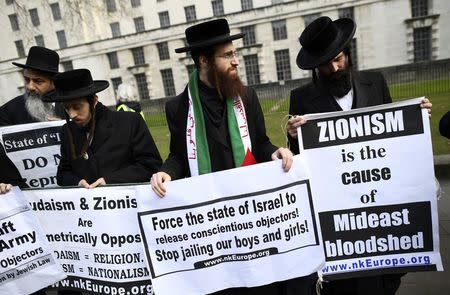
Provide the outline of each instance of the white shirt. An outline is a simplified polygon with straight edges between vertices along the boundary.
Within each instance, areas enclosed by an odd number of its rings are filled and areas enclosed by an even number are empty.
[[[342,97],[334,97],[336,101],[344,111],[350,110],[352,108],[353,100],[353,89],[351,88],[349,92],[345,95]]]

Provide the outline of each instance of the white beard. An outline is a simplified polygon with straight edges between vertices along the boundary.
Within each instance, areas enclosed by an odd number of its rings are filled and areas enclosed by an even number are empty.
[[[52,103],[46,103],[42,101],[40,97],[27,91],[24,95],[25,99],[25,105],[26,109],[31,116],[37,120],[41,122],[44,121],[48,121],[49,117],[56,117],[56,115]]]

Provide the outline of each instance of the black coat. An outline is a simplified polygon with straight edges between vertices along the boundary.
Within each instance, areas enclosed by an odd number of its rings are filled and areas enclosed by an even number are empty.
[[[165,106],[166,116],[171,135],[170,144],[170,154],[160,170],[169,174],[173,180],[191,176],[187,157],[186,134],[188,107],[188,93],[186,87],[184,92],[167,102]],[[244,102],[245,110],[252,147],[252,152],[257,162],[265,162],[271,160],[271,155],[277,148],[270,141],[266,134],[263,114],[256,94],[254,90],[247,87],[247,98]],[[208,138],[216,141],[216,145],[218,149],[210,149],[212,171],[217,171],[216,167],[214,167],[214,163],[220,161],[224,151],[226,152],[229,145],[221,135],[215,138]],[[208,143],[211,148],[211,142]],[[231,154],[231,149],[228,149]]]
[[[6,126],[23,124],[39,122],[39,121],[31,116],[26,109],[25,104],[25,99],[23,95],[20,95],[4,104],[4,105],[0,107],[0,126]],[[65,117],[64,109],[61,103],[55,103],[55,109],[56,115],[61,118]]]
[[[93,140],[87,151],[88,159],[80,157],[74,160],[72,158],[68,130],[69,126],[72,133],[76,152],[79,155],[86,137],[85,132],[73,122],[64,125],[61,134],[61,160],[58,167],[57,178],[58,185],[64,186],[77,185],[81,179],[85,179],[88,183],[92,183],[103,176],[107,184],[122,183],[133,183],[149,181],[152,174],[158,171],[161,165],[162,161],[156,146],[147,126],[141,116],[137,113],[112,111],[98,102],[96,108],[96,125]]]
[[[440,133],[441,135],[446,137],[450,139],[450,111],[448,111],[441,119],[439,123],[439,127]]]
[[[334,97],[321,87],[312,82],[291,91],[290,100],[290,104],[289,115],[301,115],[326,112],[343,111],[336,101]],[[383,75],[379,72],[356,72],[353,76],[353,85],[354,99],[352,109],[378,105],[393,102]],[[298,154],[299,150],[298,141],[288,135],[290,148],[294,154]]]
[[[3,145],[0,144],[0,182],[3,183],[7,183],[24,188],[29,187],[21,176],[17,168],[16,167],[8,157],[4,149]]]

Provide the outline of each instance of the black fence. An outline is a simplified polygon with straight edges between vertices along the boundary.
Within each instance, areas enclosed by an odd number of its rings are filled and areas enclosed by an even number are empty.
[[[379,71],[383,73],[386,79],[390,89],[391,95],[394,99],[398,99],[445,93],[450,93],[450,59],[434,61],[408,64],[397,66],[367,70],[370,71]],[[305,78],[301,79],[256,85],[252,85],[258,95],[264,114],[269,114],[275,112],[288,112],[290,91],[295,88],[310,82],[312,78]],[[166,125],[164,110],[165,102],[170,98],[162,98],[164,99],[149,100],[141,102],[147,121],[150,126],[162,126]]]

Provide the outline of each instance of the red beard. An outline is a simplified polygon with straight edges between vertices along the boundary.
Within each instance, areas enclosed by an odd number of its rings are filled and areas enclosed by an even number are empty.
[[[237,72],[237,68],[232,67],[228,68],[226,72],[219,71],[214,64],[208,71],[207,75],[209,80],[217,89],[222,100],[225,98],[235,98],[240,97],[244,100],[245,92],[245,87],[239,77]]]

